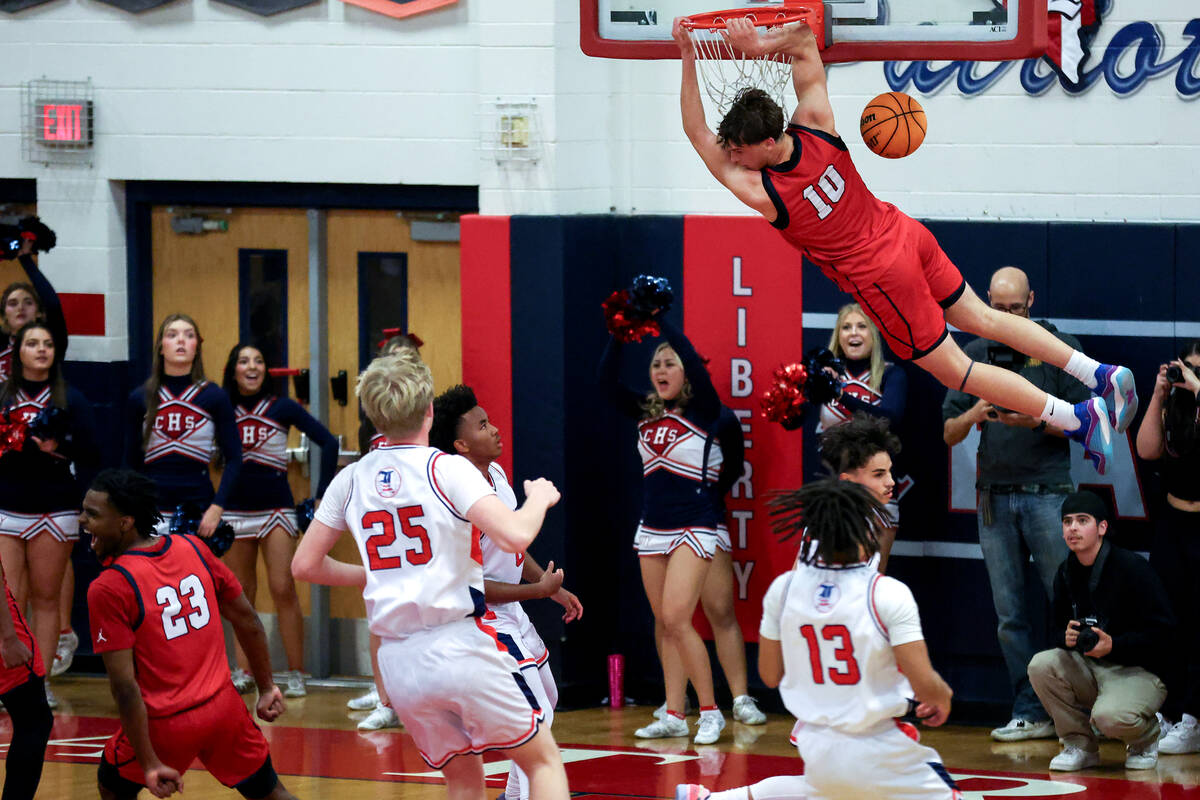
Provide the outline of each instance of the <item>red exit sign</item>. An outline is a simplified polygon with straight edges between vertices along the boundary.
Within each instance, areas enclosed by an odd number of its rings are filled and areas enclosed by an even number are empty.
[[[49,146],[74,145],[91,146],[93,139],[93,107],[91,101],[58,100],[40,102],[37,107],[37,138],[41,144]]]

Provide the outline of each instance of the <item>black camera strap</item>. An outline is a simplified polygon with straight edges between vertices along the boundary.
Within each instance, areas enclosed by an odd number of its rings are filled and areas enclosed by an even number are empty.
[[[1104,540],[1096,559],[1092,565],[1088,583],[1089,600],[1095,597],[1096,590],[1098,586],[1104,565],[1111,549],[1110,543]],[[1079,606],[1073,590],[1067,561],[1063,565],[1065,581],[1072,608],[1072,613],[1075,620],[1080,620]],[[1092,613],[1096,615],[1096,609],[1092,608]]]

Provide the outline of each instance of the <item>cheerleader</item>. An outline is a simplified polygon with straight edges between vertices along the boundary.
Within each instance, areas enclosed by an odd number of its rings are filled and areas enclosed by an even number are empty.
[[[211,537],[220,523],[227,500],[240,475],[242,463],[240,439],[230,400],[221,387],[206,381],[202,358],[202,338],[194,321],[183,313],[166,316],[157,333],[151,376],[129,396],[126,435],[126,465],[143,472],[155,482],[164,519],[161,528],[166,531],[178,505],[185,504],[204,509],[196,534],[203,538]],[[219,486],[214,494],[208,467],[219,447],[225,465]]]
[[[242,472],[227,501],[225,518],[233,527],[237,538],[224,559],[242,585],[248,599],[253,605],[257,588],[256,558],[261,551],[267,573],[269,589],[278,615],[280,633],[288,663],[284,696],[301,698],[307,694],[303,669],[303,618],[290,567],[299,534],[293,495],[287,479],[287,430],[294,426],[320,447],[321,459],[317,497],[322,496],[336,469],[339,447],[336,437],[292,399],[278,396],[270,382],[262,350],[258,346],[238,343],[231,350],[224,369],[223,386],[232,401],[242,449]],[[248,661],[240,646],[235,645],[237,665],[232,680],[241,693],[254,688],[254,680],[248,671]]]
[[[44,322],[31,321],[17,331],[11,373],[0,391],[0,403],[9,426],[29,423],[50,414],[56,415],[38,435],[26,434],[23,442],[0,455],[0,558],[20,607],[31,601],[33,630],[47,673],[51,668],[60,629],[60,594],[73,543],[79,536],[78,517],[83,488],[97,466],[94,417],[89,402],[63,380],[54,334]],[[47,684],[46,695],[51,708],[58,705]]]
[[[656,641],[660,640],[668,707],[659,719],[634,733],[640,738],[686,737],[690,733],[683,713],[687,678],[691,681],[700,702],[700,721],[694,742],[708,745],[718,740],[726,722],[716,704],[707,648],[691,622],[718,545],[720,520],[712,494],[722,463],[721,449],[710,444],[721,413],[721,401],[703,362],[684,334],[660,318],[659,323],[667,341],[657,346],[649,369],[653,391],[646,396],[619,384],[620,342],[612,340],[601,363],[601,380],[620,411],[638,420],[638,450],[643,462],[643,511],[634,543],[639,559],[644,588],[655,617]],[[675,657],[683,666],[682,671],[671,668]]]

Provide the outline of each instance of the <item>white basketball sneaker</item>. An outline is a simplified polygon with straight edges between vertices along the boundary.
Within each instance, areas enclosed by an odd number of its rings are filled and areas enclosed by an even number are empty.
[[[364,731],[372,731],[387,728],[400,727],[400,722],[394,710],[390,706],[386,706],[381,703],[364,719],[358,723],[357,728]]]
[[[659,719],[648,725],[635,731],[635,736],[639,738],[664,738],[687,737],[689,733],[688,725],[685,720],[668,715],[665,719]]]
[[[347,707],[353,710],[365,710],[374,709],[379,703],[379,695],[376,687],[372,686],[368,692],[347,701]]]
[[[701,712],[700,719],[696,735],[693,740],[695,744],[712,744],[718,740],[726,724],[723,716],[719,710]]]
[[[1158,751],[1165,754],[1187,754],[1200,752],[1200,721],[1190,714],[1184,713],[1180,722],[1170,728],[1169,732],[1160,738],[1158,745]]]
[[[766,723],[767,717],[759,708],[754,698],[748,695],[741,695],[733,700],[733,718],[738,722],[748,725],[761,725]]]

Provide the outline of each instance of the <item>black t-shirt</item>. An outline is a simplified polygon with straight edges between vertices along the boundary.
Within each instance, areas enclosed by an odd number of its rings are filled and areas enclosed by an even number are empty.
[[[1070,445],[1065,438],[1046,432],[1006,425],[1001,422],[985,422],[982,426],[978,452],[978,488],[983,489],[1000,484],[1068,485],[1072,483],[1070,475]],[[1082,383],[1055,367],[1032,358],[1026,358],[1018,373],[1038,388],[1069,403],[1076,403],[1088,399],[1091,393]],[[949,390],[943,403],[943,419],[947,420],[965,413],[977,402],[978,397],[954,390]],[[989,363],[989,348],[1008,349],[994,341],[978,338],[966,344],[964,351],[974,362]],[[1041,325],[1073,349],[1080,350],[1080,344],[1073,336],[1060,332],[1048,321],[1038,321]]]

